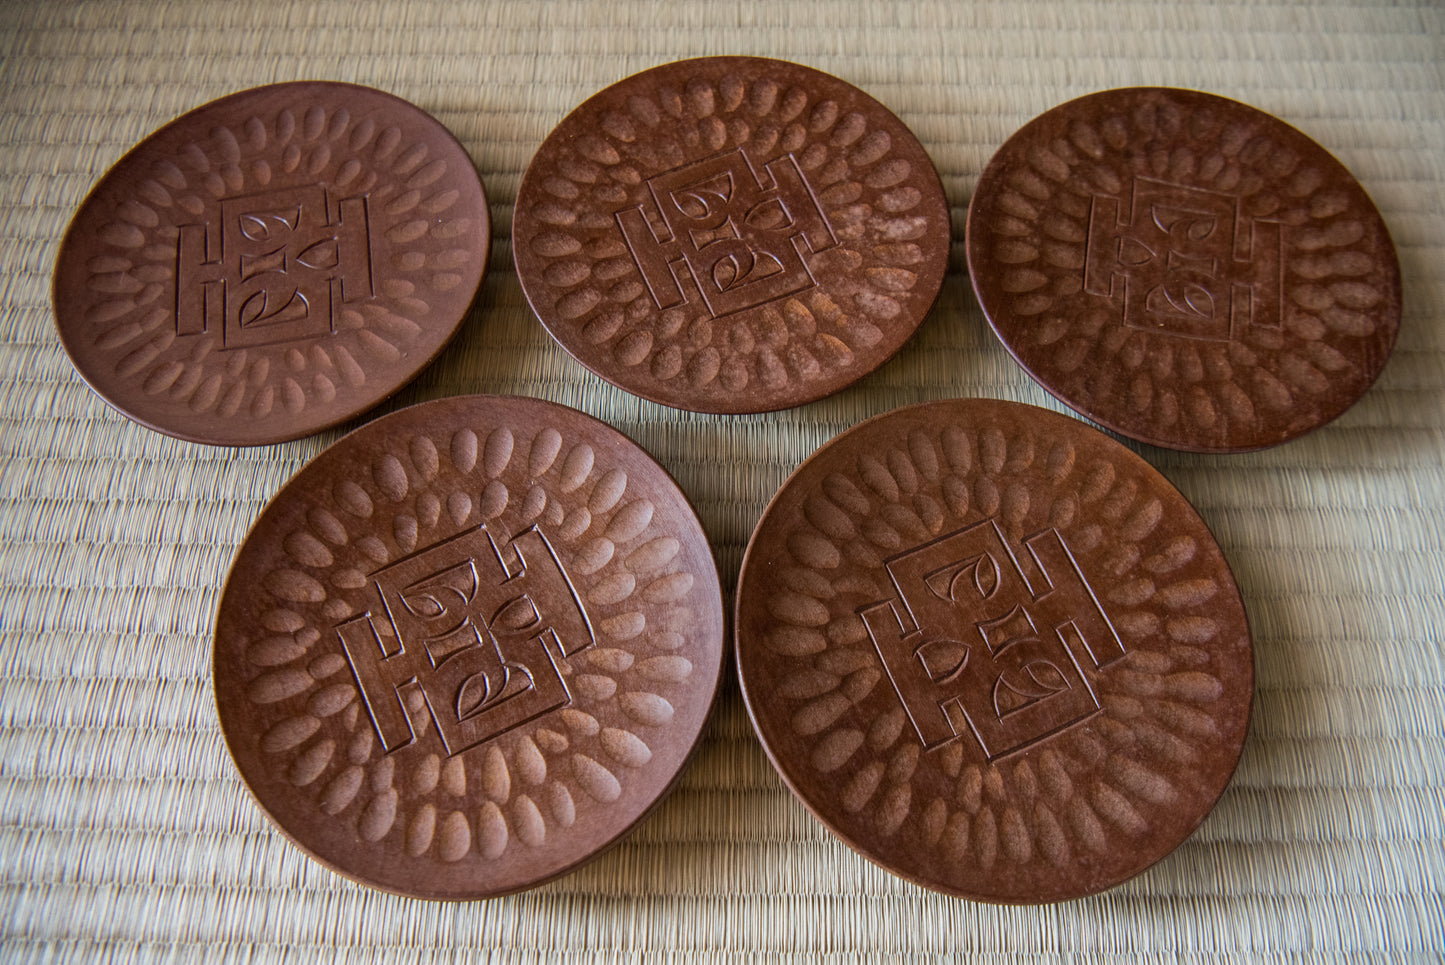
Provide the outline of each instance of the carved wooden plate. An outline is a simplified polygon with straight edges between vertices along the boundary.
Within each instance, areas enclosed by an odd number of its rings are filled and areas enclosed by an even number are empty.
[[[224,445],[256,445],[298,438],[358,415],[398,390],[433,360],[458,329],[478,292],[490,252],[490,220],[481,182],[465,150],[442,125],[413,105],[381,91],[342,83],[296,82],[245,90],[204,105],[159,129],[121,159],[96,185],[71,221],[56,261],[52,298],[61,342],[85,381],[118,411],[151,428],[190,441]]]
[[[1241,103],[1196,91],[1140,87],[1094,93],[1049,110],[1008,139],[985,168],[969,208],[966,249],[973,286],[995,332],[1028,373],[1063,402],[1112,430],[1153,445],[1203,452],[1239,452],[1277,445],[1315,429],[1340,415],[1374,383],[1392,351],[1401,317],[1401,277],[1394,246],[1376,207],[1355,178],[1321,146],[1283,121]]]
[[[1094,894],[1140,872],[1173,850],[1205,819],[1236,768],[1249,721],[1253,676],[1250,632],[1234,579],[1210,531],[1177,490],[1137,455],[1082,422],[1034,407],[992,400],[958,400],[907,407],[863,423],[821,448],[790,477],[764,513],[746,551],[736,603],[737,662],[744,698],[764,746],[785,782],[827,826],[861,854],[901,876],[942,892],[995,902],[1046,902]]]
[[[365,884],[420,898],[477,898],[516,892],[565,873],[620,840],[672,786],[698,739],[719,685],[725,643],[720,588],[705,534],[681,491],[644,450],[602,422],[557,404],[524,398],[463,397],[424,403],[378,419],[328,448],[281,490],[260,517],[236,558],[220,602],[213,649],[217,709],[228,746],[259,805],[292,840],[323,863]]]
[[[917,138],[881,103],[842,80],[800,65],[752,57],[711,57],[663,65],[622,80],[586,101],[564,119],[540,147],[519,188],[513,226],[513,248],[519,280],[535,313],[563,347],[589,369],[631,393],[678,408],[715,413],[763,412],[796,406],[839,391],[890,360],[923,321],[938,297],[949,254],[950,215],[938,176]]]

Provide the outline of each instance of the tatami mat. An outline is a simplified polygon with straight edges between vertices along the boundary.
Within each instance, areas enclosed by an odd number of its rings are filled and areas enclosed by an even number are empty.
[[[265,962],[286,960],[496,962],[921,961],[950,954],[981,962],[1439,961],[1445,937],[1445,62],[1445,14],[1437,3],[869,2],[554,2],[221,0],[28,4],[0,3],[0,958],[12,961]],[[300,78],[342,79],[390,90],[431,112],[461,139],[483,176],[495,215],[493,264],[477,309],[441,359],[383,409],[464,392],[518,393],[561,401],[609,421],[652,451],[699,508],[730,593],[746,539],[770,495],[805,455],[850,424],[905,403],[966,394],[1059,406],[1027,379],[987,329],[962,269],[962,221],[975,178],[997,145],[1030,117],[1076,94],[1130,84],[1191,86],[1235,97],[1281,116],[1331,149],[1370,190],[1394,235],[1405,276],[1405,316],[1396,353],[1374,390],[1332,426],[1272,451],[1211,458],[1137,447],[1197,504],[1236,570],[1255,630],[1258,679],[1253,727],[1239,772],[1213,816],[1173,857],[1102,897],[1042,908],[996,908],[938,896],[879,871],[836,841],[784,790],[757,743],[731,679],[699,753],[674,794],[622,846],[575,874],[518,897],[459,904],[412,902],[353,885],[304,857],[259,815],[225,752],[209,690],[211,624],[221,581],[249,525],[278,486],[349,426],[290,444],[235,451],[180,443],[132,425],[87,390],[60,349],[49,307],[49,273],[68,218],[95,179],[136,140],[186,109],[244,86]],[[954,262],[936,312],[897,359],[849,392],[790,412],[739,418],[697,416],[642,402],[592,377],[547,337],[526,306],[510,262],[511,209],[522,171],[543,137],[572,106],[610,82],[658,62],[720,52],[779,56],[835,73],[877,96],[914,129],[936,162],[954,211]]]

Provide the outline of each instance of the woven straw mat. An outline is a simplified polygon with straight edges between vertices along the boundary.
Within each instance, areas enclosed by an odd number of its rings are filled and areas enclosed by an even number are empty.
[[[10,961],[269,962],[284,960],[536,962],[1003,961],[1439,961],[1445,934],[1445,595],[1441,552],[1445,518],[1445,14],[1436,3],[930,2],[566,2],[221,0],[70,3],[0,3],[0,800],[0,958]],[[363,420],[293,443],[237,450],[181,443],[132,424],[87,389],[60,348],[49,303],[49,277],[67,221],[94,181],[137,140],[186,109],[246,86],[303,78],[366,83],[417,103],[453,131],[475,160],[493,204],[493,261],[481,298],[458,338],[411,386],[370,416],[425,399],[477,392],[531,395],[569,404],[621,428],[666,466],[699,510],[730,597],[747,537],[773,491],[814,448],[862,418],[925,399],[980,395],[1062,408],[1029,380],[987,329],[962,267],[963,215],[981,167],[1007,135],[1047,108],[1095,89],[1162,84],[1214,91],[1279,115],[1330,149],[1365,184],[1389,225],[1403,264],[1405,311],[1398,347],[1378,383],[1352,410],[1322,430],[1272,450],[1224,458],[1136,447],[1196,504],[1235,569],[1255,632],[1257,687],[1252,727],[1239,770],[1215,812],[1177,852],[1138,878],[1098,897],[1047,907],[994,907],[935,895],[875,868],[830,836],[782,786],[753,734],[731,675],[698,753],[671,796],[621,845],[576,873],[515,897],[460,904],[406,900],[350,883],[302,855],[256,809],[224,748],[210,691],[210,636],[221,582],[249,526],[275,491],[321,449]],[[900,356],[850,391],[791,411],[748,417],[697,416],[644,402],[595,378],[553,343],[528,309],[510,261],[511,208],[523,170],[547,132],[584,97],[633,72],[685,56],[767,54],[843,76],[888,105],[915,131],[937,164],[953,211],[954,255],[938,306]]]

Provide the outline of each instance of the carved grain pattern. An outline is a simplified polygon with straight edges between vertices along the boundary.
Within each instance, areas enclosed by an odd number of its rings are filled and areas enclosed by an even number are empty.
[[[329,503],[308,512],[280,547],[288,566],[263,583],[277,604],[265,613],[261,635],[245,647],[258,673],[248,689],[258,708],[304,706],[311,713],[284,719],[269,730],[261,748],[292,783],[315,788],[317,809],[353,826],[359,839],[422,860],[454,862],[473,854],[500,858],[512,848],[539,846],[553,832],[572,826],[580,812],[614,803],[634,774],[645,775],[653,756],[651,735],[673,719],[673,704],[665,696],[690,680],[694,664],[681,654],[669,653],[691,629],[695,577],[678,566],[678,540],[656,534],[657,509],[652,499],[630,495],[627,474],[609,465],[587,444],[571,444],[553,428],[524,439],[510,429],[413,436],[362,458],[351,472],[328,485]],[[423,701],[412,699],[407,709],[419,743],[393,756],[375,752],[371,722],[357,710],[355,683],[320,679],[345,667],[345,657],[313,654],[321,639],[295,598],[338,619],[364,608],[368,584],[363,571],[454,534],[457,522],[478,523],[464,490],[499,486],[502,520],[517,510],[516,480],[592,510],[585,525],[563,538],[557,517],[550,532],[571,574],[599,531],[611,533],[627,551],[603,562],[591,580],[578,584],[600,633],[596,647],[577,656],[572,686],[591,691],[592,713],[569,708],[466,754],[444,760],[426,748],[430,718]],[[647,621],[643,611],[662,606],[656,653],[639,633]],[[338,754],[336,740],[313,740],[324,723],[348,728],[347,752]],[[376,532],[370,521],[383,512],[408,524]]]
[[[213,113],[205,127],[192,126],[189,141],[179,127],[162,129],[149,139],[165,147],[140,152],[121,162],[125,173],[102,181],[82,228],[101,249],[88,263],[73,267],[78,282],[75,319],[61,318],[62,329],[73,325],[78,364],[95,371],[107,394],[136,392],[144,411],[171,431],[227,435],[224,420],[284,417],[324,426],[384,389],[385,366],[411,355],[427,358],[448,334],[437,327],[462,295],[445,296],[468,280],[459,271],[475,259],[472,251],[440,238],[483,225],[486,213],[469,211],[476,198],[436,182],[453,175],[453,161],[438,157],[419,170],[408,170],[404,159],[417,151],[426,119],[402,117],[378,136],[374,120],[355,120],[330,91],[319,90],[304,117],[321,116],[321,134],[309,138],[310,124],[289,109],[236,114]],[[393,238],[392,248],[379,247],[377,303],[341,310],[326,343],[303,341],[217,351],[217,335],[177,337],[174,310],[178,282],[176,245],[181,226],[207,222],[219,230],[219,201],[315,184],[325,184],[337,198],[370,195],[372,234]],[[389,223],[393,208],[406,198],[425,216],[417,233]],[[371,102],[366,111],[398,112],[398,106]],[[236,439],[253,439],[256,429],[238,427]]]
[[[774,551],[762,600],[773,628],[758,640],[770,668],[762,687],[807,755],[804,767],[839,779],[837,807],[870,837],[917,834],[956,860],[987,869],[1006,865],[1032,875],[1066,865],[1080,854],[1118,848],[1150,826],[1150,814],[1178,799],[1178,763],[1205,755],[1220,726],[1213,717],[1224,689],[1212,662],[1222,629],[1210,607],[1221,586],[1196,568],[1203,562],[1196,539],[1175,529],[1162,504],[1135,476],[1131,465],[1081,457],[1070,439],[957,424],[932,426],[902,436],[879,430],[849,465],[833,460],[796,499],[799,510],[769,538]],[[1106,606],[1130,653],[1122,669],[1097,676],[1106,719],[1096,727],[1113,749],[1094,746],[1097,739],[1068,731],[1025,760],[973,761],[959,740],[921,759],[917,737],[889,687],[876,687],[882,664],[854,614],[859,606],[888,595],[887,580],[838,579],[837,568],[861,539],[884,544],[892,552],[995,516],[1014,539],[1053,524],[1071,547],[1098,527],[1088,519],[1107,518],[1114,548],[1082,557],[1115,581]],[[930,526],[915,509],[921,495],[941,514]],[[1108,779],[1086,780],[1106,758]],[[941,779],[949,794],[930,794]]]
[[[983,298],[996,328],[1028,367],[1067,400],[1135,436],[1169,444],[1230,448],[1272,444],[1341,412],[1341,384],[1357,395],[1372,382],[1394,337],[1399,312],[1389,310],[1398,276],[1378,215],[1362,191],[1340,191],[1340,168],[1328,157],[1302,155],[1301,137],[1265,115],[1148,96],[1119,97],[1120,110],[1109,114],[1081,107],[1058,138],[1064,119],[1039,118],[1036,133],[1006,149],[1009,175],[985,184],[989,213],[974,220],[978,239],[970,253],[976,272],[997,273],[999,281]],[[1238,200],[1238,216],[1278,225],[1283,240],[1280,327],[1246,326],[1223,340],[1160,336],[1119,324],[1119,307],[1081,290],[1091,219],[1088,197],[1127,200],[1139,176],[1189,186]],[[1089,373],[1110,373],[1093,382]]]
[[[545,148],[557,172],[526,189],[520,203],[527,216],[519,243],[540,260],[534,287],[546,314],[605,354],[607,373],[646,382],[664,392],[687,392],[718,400],[759,385],[770,389],[833,378],[861,363],[877,365],[875,347],[886,338],[877,325],[902,313],[901,299],[917,299],[918,265],[928,258],[915,242],[928,228],[916,211],[925,199],[915,187],[898,185],[913,175],[912,162],[898,155],[889,131],[870,128],[870,119],[816,92],[792,85],[785,100],[771,95],[779,82],[765,72],[756,78],[733,74],[691,77],[686,98],[672,85],[599,95],[610,103],[569,138],[554,138]],[[810,257],[815,274],[847,273],[834,290],[815,289],[750,308],[739,316],[714,318],[695,299],[681,308],[658,309],[609,219],[591,216],[645,201],[645,178],[698,158],[741,148],[756,167],[791,152],[841,244]],[[685,106],[700,113],[679,118],[673,109]]]

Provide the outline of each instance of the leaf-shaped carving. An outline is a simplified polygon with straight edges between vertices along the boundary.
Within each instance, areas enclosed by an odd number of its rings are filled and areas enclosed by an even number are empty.
[[[524,594],[503,603],[494,614],[489,624],[494,630],[505,632],[521,632],[534,628],[540,624],[541,618],[537,608],[528,595]]]
[[[725,292],[736,284],[738,277],[745,273],[735,254],[728,254],[712,266],[712,282],[721,292]]]
[[[673,193],[673,199],[679,210],[692,220],[723,220],[719,216],[725,217],[734,192],[731,174],[723,173],[706,180],[689,185],[685,189]]]
[[[272,211],[260,211],[240,215],[238,226],[242,235],[250,241],[263,242],[271,240],[271,229],[276,227],[278,236],[283,238],[296,229],[300,222],[301,212],[299,206],[292,206]]]
[[[1206,320],[1214,316],[1214,297],[1208,289],[1197,283],[1182,281],[1156,287],[1147,294],[1145,300],[1146,310],[1157,314],[1186,316]]]
[[[1046,693],[1054,693],[1068,688],[1067,680],[1061,672],[1053,663],[1043,660],[1036,660],[1025,665],[1024,669],[1032,680]]]
[[[486,703],[492,691],[492,684],[485,672],[474,674],[465,679],[457,691],[456,708],[457,720],[464,720],[479,712]]]
[[[956,675],[964,669],[968,660],[970,648],[960,641],[946,638],[925,641],[914,653],[933,682],[941,682]]]
[[[750,227],[762,231],[779,231],[792,227],[794,219],[780,198],[769,198],[752,207],[744,216],[744,220]]]
[[[1126,267],[1140,267],[1146,265],[1157,257],[1156,253],[1142,242],[1131,237],[1121,238],[1118,248],[1117,259],[1120,264]]]
[[[715,264],[712,271],[713,281],[719,291],[728,291],[737,286],[756,282],[782,273],[784,268],[776,257],[766,252],[754,252],[742,251],[726,255]]]
[[[339,248],[335,239],[326,239],[312,245],[296,256],[296,261],[303,265],[318,270],[334,269],[339,263]]]
[[[960,592],[970,589],[981,598],[988,599],[992,597],[999,585],[1001,577],[998,563],[991,554],[983,554],[961,561],[957,561],[930,573],[925,578],[925,583],[933,594],[941,599],[956,602],[960,601]]]
[[[1000,718],[1020,710],[1054,694],[1069,688],[1068,680],[1057,667],[1047,660],[1040,659],[1025,663],[1021,673],[1001,674],[994,685],[993,696],[995,712]]]
[[[309,313],[309,304],[304,294],[297,290],[292,292],[288,297],[278,293],[277,299],[286,298],[274,307],[269,292],[262,290],[245,299],[238,310],[237,322],[242,328],[258,323],[292,321],[308,317]]]
[[[412,614],[427,620],[438,619],[456,609],[462,608],[475,597],[479,585],[473,562],[469,560],[458,565],[434,574],[407,587],[401,594],[403,603]]]

